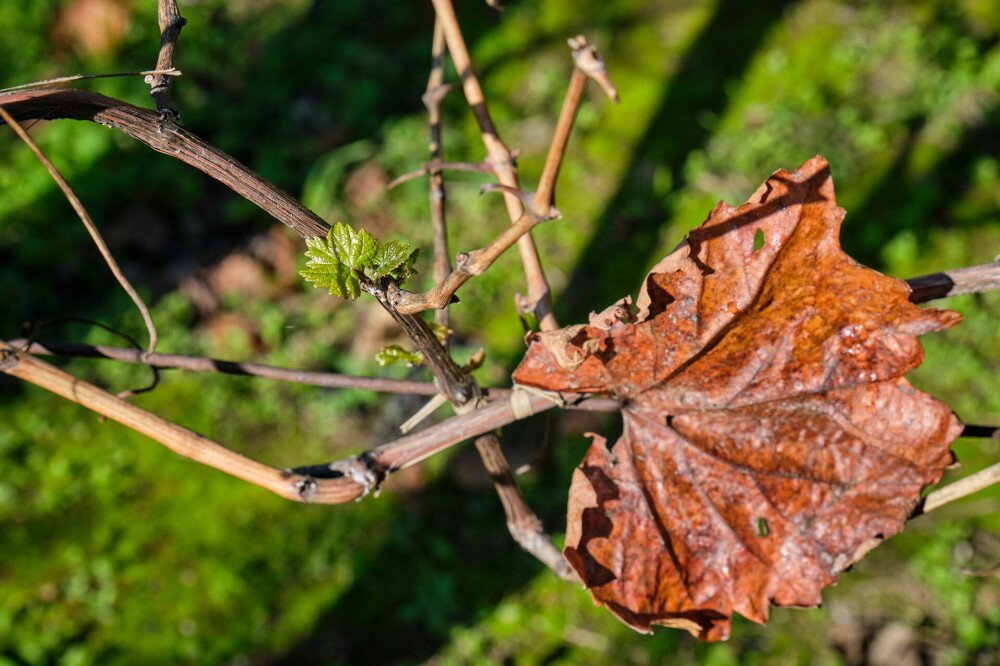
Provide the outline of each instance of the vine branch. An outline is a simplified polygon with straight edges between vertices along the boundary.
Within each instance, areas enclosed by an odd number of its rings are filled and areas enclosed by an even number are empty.
[[[0,94],[0,102],[15,120],[49,120],[61,118],[92,121],[123,133],[145,144],[154,150],[184,162],[227,186],[306,238],[325,236],[329,228],[325,221],[293,198],[229,155],[175,124],[164,124],[155,112],[92,92],[69,89],[47,89]]]
[[[516,542],[566,580],[577,580],[576,575],[543,530],[541,522],[529,507],[516,483],[511,469],[495,433],[480,433],[474,442],[487,470],[492,477],[508,520],[508,527]],[[366,288],[405,331],[424,356],[425,363],[433,372],[437,384],[459,414],[479,414],[482,403],[482,393],[473,377],[461,370],[450,356],[444,344],[436,337],[422,318],[416,315],[401,314],[395,309],[384,292],[375,285]],[[372,468],[364,456],[352,462],[347,468],[352,478],[366,480],[374,490],[384,476],[380,468]],[[514,416],[513,405],[509,400],[507,404]],[[518,411],[516,419],[524,416]]]
[[[96,345],[59,341],[33,341],[23,338],[3,340],[9,346],[29,354],[105,359],[128,363],[148,365],[160,369],[179,369],[198,372],[215,372],[223,374],[258,377],[325,388],[370,390],[382,392],[432,396],[440,391],[433,383],[373,377],[366,377],[291,368],[255,363],[243,362],[188,355],[157,353],[148,354],[131,348]],[[502,389],[493,389],[490,394],[497,396]]]
[[[61,191],[83,224],[113,276],[135,305],[145,325],[149,339],[146,353],[151,353],[155,350],[158,340],[158,334],[148,307],[123,272],[114,258],[99,231],[82,202],[62,175],[27,132],[8,112],[4,107],[0,105],[0,116],[37,157]]]
[[[495,432],[476,437],[475,446],[487,471],[491,475],[508,523],[508,527],[513,539],[565,580],[575,581],[579,579],[545,532],[541,522],[530,508],[516,483],[512,470]],[[441,102],[448,89],[444,84],[444,61],[446,49],[443,21],[437,16],[435,23],[432,51],[432,65],[423,101],[428,110],[430,130],[430,152],[431,164],[442,159]],[[440,169],[433,169],[429,175],[429,198],[434,234],[434,283],[443,283],[452,271],[449,258],[446,220],[444,179]],[[459,412],[480,407],[480,393],[474,380],[466,374],[466,384],[461,388],[470,390],[470,397],[463,403],[451,402]],[[447,327],[449,315],[446,303],[434,313],[437,323]],[[443,351],[450,362],[447,341],[434,340],[428,343],[436,348],[435,352]],[[380,300],[394,316],[399,316],[394,303]],[[435,371],[440,383],[448,383],[447,378]]]
[[[440,19],[435,19],[432,46],[432,63],[426,89],[422,100],[428,112],[429,128],[429,145],[430,165],[440,161],[443,157],[442,136],[441,107],[443,99],[450,89],[444,82],[444,65],[446,54],[446,48],[443,29]],[[433,241],[434,255],[432,276],[436,284],[444,281],[452,270],[448,245],[448,238],[446,216],[446,193],[441,168],[431,168],[429,172],[428,195],[434,237]],[[449,313],[446,306],[435,311],[435,323],[447,328],[449,324]]]
[[[509,401],[499,401],[387,444],[351,460],[325,466],[330,477],[319,480],[297,472],[283,472],[246,459],[206,439],[115,398],[54,368],[41,373],[34,364],[41,362],[26,355],[19,355],[4,344],[4,371],[43,386],[73,400],[145,434],[191,458],[267,488],[289,499],[319,501],[345,501],[361,496],[368,487],[349,478],[349,473],[385,474],[425,458],[449,446],[516,420]],[[229,156],[182,129],[174,127],[163,128],[156,114],[97,94],[71,90],[36,90],[2,94],[0,100],[14,119],[69,118],[91,120],[123,132],[212,176],[306,237],[326,235],[326,223],[284,193]],[[962,293],[976,293],[1000,288],[1000,271],[995,263],[910,279],[915,303]],[[931,493],[923,505],[924,513],[971,492],[946,486]],[[999,465],[963,479],[965,488],[982,488],[1000,478]],[[531,408],[541,412],[553,405],[543,398],[532,397]],[[427,324],[417,324],[398,311],[398,321],[409,321],[414,332],[425,329]],[[603,409],[618,409],[615,404],[604,401]],[[429,329],[417,334],[426,336]]]
[[[485,406],[385,444],[348,459],[328,464],[281,470],[254,461],[192,431],[118,398],[101,389],[0,341],[0,371],[47,390],[147,436],[182,456],[209,466],[295,501],[318,503],[340,503],[356,499],[375,489],[389,473],[408,467],[458,443],[496,429],[528,415],[542,412],[557,406],[549,397],[531,394],[523,396],[521,411],[516,416],[511,400],[498,400]],[[619,409],[617,403],[604,399],[583,399],[575,406],[606,411]]]
[[[498,182],[504,186],[519,189],[519,184],[511,153],[501,139],[490,115],[483,92],[471,64],[471,60],[451,0],[432,0],[438,18],[441,22],[447,47],[461,79],[465,96],[480,129],[480,134]],[[537,305],[538,322],[547,321],[555,329],[557,325],[551,307],[551,291],[545,276],[534,242],[529,233],[522,233],[517,240],[528,289],[528,299]],[[505,192],[504,199],[511,223],[516,224],[524,212],[524,207],[516,196]]]
[[[433,308],[442,309],[452,302],[454,294],[469,279],[486,271],[510,246],[524,238],[530,238],[529,231],[538,224],[549,219],[553,212],[555,186],[568,143],[588,78],[594,78],[614,101],[618,100],[617,92],[606,73],[603,62],[596,50],[582,35],[568,41],[573,50],[574,67],[567,92],[549,148],[537,189],[529,206],[521,200],[519,216],[512,218],[512,224],[486,246],[457,256],[455,269],[443,279],[435,278],[435,287],[423,293],[400,291],[393,294],[394,306],[401,312],[414,313]],[[525,263],[529,287],[527,299],[519,298],[519,311],[534,313],[542,330],[553,330],[559,326],[551,312],[551,296],[543,275],[533,279]],[[507,202],[519,192],[515,173],[514,185],[504,183],[497,172],[500,190],[504,192]],[[493,127],[484,103],[482,127]],[[469,100],[483,95],[477,83]],[[491,151],[491,164],[496,164],[496,159]]]
[[[341,503],[356,499],[373,490],[390,473],[413,465],[457,443],[494,430],[531,414],[543,412],[556,406],[552,399],[543,395],[530,394],[523,396],[523,404],[517,417],[511,400],[499,400],[465,414],[456,416],[343,461],[284,470],[279,470],[242,456],[205,437],[146,411],[0,341],[0,371],[50,391],[149,437],[181,455],[271,491],[289,500],[317,503]],[[1000,467],[998,463],[931,492],[910,517],[931,512],[949,503],[1000,482]],[[617,411],[619,405],[610,399],[568,397],[575,407],[600,411]],[[989,427],[989,436],[997,437],[998,429]],[[975,431],[968,436],[987,436],[984,428],[982,433]],[[369,479],[362,484],[357,478]]]
[[[607,75],[604,63],[594,46],[590,45],[585,36],[579,35],[567,41],[571,48],[574,65],[565,99],[562,106],[533,202],[533,206],[539,215],[546,216],[555,200],[554,195],[556,182],[578,111],[581,105],[588,78],[596,80],[611,100],[617,103],[619,99],[617,91]]]
[[[97,387],[26,354],[22,354],[0,341],[0,371],[45,389],[151,438],[182,456],[214,468],[291,500],[324,503],[342,503],[362,496],[361,488],[348,479],[338,478],[315,480],[303,475],[285,472],[245,457],[211,440],[118,398]]]

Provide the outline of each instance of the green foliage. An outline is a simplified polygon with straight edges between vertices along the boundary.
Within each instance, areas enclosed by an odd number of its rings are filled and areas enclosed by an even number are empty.
[[[346,267],[358,272],[369,267],[378,250],[378,241],[364,229],[356,232],[348,225],[338,222],[331,228],[326,239],[332,258]]]
[[[379,247],[373,259],[373,265],[365,268],[366,276],[374,280],[385,277],[390,277],[396,281],[401,283],[414,273],[414,264],[419,254],[419,249],[411,249],[407,244],[393,240]]]
[[[315,286],[328,289],[330,294],[351,300],[356,299],[361,293],[360,275],[364,276],[373,281],[388,277],[400,283],[414,273],[414,264],[419,252],[418,248],[411,250],[407,244],[394,240],[382,246],[367,230],[355,231],[352,227],[338,221],[332,227],[325,238],[306,239],[308,263],[301,275]]]
[[[377,240],[364,229],[357,233],[349,226],[338,221],[332,227],[325,238],[312,238],[306,240],[307,247],[306,256],[310,258],[306,269],[300,272],[302,276],[319,288],[328,288],[330,294],[352,300],[357,298],[361,292],[358,274],[369,266],[378,248]]]
[[[398,345],[393,344],[382,348],[376,355],[376,361],[380,367],[384,367],[396,364],[403,364],[409,367],[413,367],[423,364],[423,356],[421,352],[417,351],[409,351]]]

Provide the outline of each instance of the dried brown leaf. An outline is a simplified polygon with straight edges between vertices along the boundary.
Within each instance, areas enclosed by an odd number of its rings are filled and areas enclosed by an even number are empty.
[[[909,302],[907,284],[856,264],[840,248],[838,237],[844,211],[836,206],[828,164],[817,156],[794,172],[777,171],[742,207],[719,204],[705,223],[649,273],[636,302],[634,324],[625,305],[565,334],[534,340],[513,379],[546,390],[609,393],[623,402],[624,434],[609,451],[598,435],[573,479],[569,500],[566,555],[594,596],[634,629],[649,632],[654,624],[684,628],[706,641],[727,638],[733,611],[763,624],[770,606],[816,606],[822,588],[883,539],[899,532],[922,487],[937,480],[952,459],[949,446],[961,427],[946,405],[914,389],[902,376],[923,360],[918,335],[957,324],[957,313],[917,308]],[[753,250],[758,230],[765,244]]]

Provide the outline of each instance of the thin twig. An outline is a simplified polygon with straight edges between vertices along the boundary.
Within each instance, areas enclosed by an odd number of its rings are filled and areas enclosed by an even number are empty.
[[[422,99],[428,112],[429,126],[429,145],[430,163],[440,162],[443,156],[441,110],[442,100],[451,87],[444,84],[444,68],[446,49],[443,29],[440,19],[436,19],[432,44],[432,63],[425,92]],[[443,175],[439,166],[429,170],[428,197],[434,236],[433,245],[434,249],[433,276],[435,284],[443,282],[452,270],[448,242],[446,215],[446,194]],[[447,307],[435,311],[435,323],[446,328],[449,324],[449,311]],[[443,346],[448,347],[447,338]]]
[[[29,337],[17,340],[17,344],[7,341],[20,351],[26,351],[38,338],[39,332],[54,325],[69,323],[81,324],[98,328],[127,341],[130,347],[123,350],[140,359],[149,356],[135,338],[121,330],[96,320],[81,317],[67,316],[62,316],[52,319],[26,322],[24,327]],[[158,368],[148,365],[152,375],[152,379],[146,386],[135,389],[129,389],[117,392],[117,397],[123,399],[153,390],[158,386],[160,379],[160,373]],[[136,363],[142,363],[141,359]]]
[[[417,178],[431,175],[437,172],[448,170],[472,172],[486,174],[492,174],[493,170],[489,164],[485,162],[455,162],[434,160],[424,164],[417,170],[401,175],[389,182],[386,188],[393,189],[399,185]]]
[[[949,503],[967,496],[1000,482],[1000,462],[929,493],[924,499],[914,516],[931,512]]]
[[[525,207],[541,218],[549,218],[554,208],[556,183],[568,143],[583,96],[588,77],[597,81],[613,101],[618,102],[618,93],[607,74],[603,60],[584,36],[580,35],[567,41],[572,51],[574,67],[539,182],[531,205]],[[540,328],[544,331],[553,331],[559,326],[553,317],[539,317],[538,304],[529,293],[527,298],[518,297],[518,309],[523,314],[530,312],[536,316]]]
[[[910,300],[915,303],[920,303],[941,298],[972,293],[980,293],[1000,289],[1000,261],[993,262],[921,276],[907,280],[911,288]]]
[[[484,97],[474,73],[451,0],[434,0],[437,17],[435,27],[435,50],[440,41],[442,32],[461,78],[466,97],[478,122],[491,165],[502,190],[512,226],[476,255],[462,253],[457,258],[458,267],[449,273],[446,266],[439,272],[436,264],[434,293],[414,297],[409,305],[414,313],[427,308],[425,304],[414,304],[421,299],[439,299],[434,308],[445,309],[458,287],[473,275],[483,271],[516,240],[518,242],[533,311],[547,331],[558,327],[551,308],[551,293],[530,233],[532,226],[542,219],[548,219],[552,193],[545,194],[545,213],[538,215],[529,201],[523,199],[510,152],[502,142],[489,114]],[[515,541],[564,579],[578,582],[578,577],[545,532],[540,521],[528,505],[516,483],[513,473],[495,434],[480,436],[476,441],[476,447],[493,480],[508,520],[508,528]],[[398,309],[408,305],[395,298],[391,304]],[[392,296],[406,296],[397,290]],[[432,184],[432,208],[435,203]]]
[[[325,236],[329,229],[327,223],[297,201],[229,155],[178,126],[163,123],[157,113],[92,92],[68,89],[48,89],[1,94],[0,101],[15,119],[22,120],[69,118],[80,120],[89,120],[120,131],[159,152],[184,162],[224,184],[306,238]]]
[[[945,505],[986,488],[1000,481],[1000,462],[931,492],[923,500],[911,514],[911,518],[930,512]],[[992,426],[965,424],[961,436],[966,437],[1000,439],[1000,428]]]
[[[587,76],[578,69],[574,67],[566,95],[549,149],[533,202],[537,211],[544,215],[549,207],[554,204],[554,194],[555,186],[568,142],[582,98],[586,86]]]
[[[524,211],[522,215],[527,215],[539,221],[546,221],[556,219],[560,219],[563,215],[553,206],[549,205],[544,213],[537,210],[534,205],[534,201],[537,197],[528,191],[503,185],[499,183],[486,183],[480,186],[480,193],[501,192],[511,194],[517,197],[522,203],[524,207]]]
[[[484,272],[510,247],[539,223],[541,219],[524,213],[516,223],[506,228],[485,247],[466,253],[459,253],[456,257],[455,269],[443,280],[427,291],[420,294],[397,289],[392,290],[389,295],[391,302],[396,310],[405,314],[415,314],[431,308],[444,308],[450,303],[456,291],[471,278]]]
[[[168,70],[174,67],[173,59],[177,41],[186,20],[180,15],[176,0],[158,0],[158,23],[161,34],[160,45],[155,70]],[[150,95],[161,117],[177,118],[178,115],[173,105],[171,93],[172,82],[170,78],[161,74],[154,74],[146,77],[146,83],[150,85]]]
[[[0,116],[32,151],[43,165],[62,192],[86,228],[98,250],[114,277],[136,306],[145,324],[149,338],[147,353],[154,352],[158,339],[157,331],[151,315],[147,306],[121,270],[89,214],[66,180],[25,130],[1,105]]]
[[[561,165],[583,96],[588,78],[595,79],[614,102],[618,102],[618,94],[606,72],[604,63],[594,46],[590,45],[584,36],[580,35],[570,39],[568,43],[571,48],[574,65],[565,99],[563,103],[536,192],[533,203],[538,214],[545,216],[554,202],[554,192]]]
[[[455,293],[465,282],[488,269],[498,257],[540,222],[552,218],[555,186],[576,115],[580,106],[588,77],[597,79],[614,100],[618,95],[603,69],[603,63],[596,51],[584,38],[579,36],[571,40],[575,66],[549,149],[537,189],[529,205],[520,194],[523,190],[501,184],[492,186],[518,198],[522,205],[522,214],[512,225],[485,247],[471,252],[459,254],[455,269],[443,279],[435,278],[435,287],[421,294],[400,291],[393,295],[395,306],[400,312],[414,313],[433,308],[444,308],[451,302]],[[534,301],[530,287],[528,298],[519,299],[519,310],[534,313],[538,318],[542,330],[553,330],[559,326],[551,312],[551,303]],[[548,307],[549,316],[538,316],[543,313],[538,307]]]
[[[502,141],[489,113],[485,98],[471,63],[470,57],[451,0],[432,0],[438,18],[441,22],[449,52],[462,81],[464,94],[480,129],[480,133],[496,177],[500,185],[519,189],[519,183],[510,152]],[[552,329],[557,327],[551,307],[551,293],[534,242],[529,233],[522,233],[517,240],[527,284],[528,297],[532,303],[537,303],[536,314],[540,322],[551,319]],[[511,224],[517,224],[525,210],[520,199],[506,192],[504,198]]]
[[[531,509],[517,484],[510,465],[494,432],[476,437],[475,446],[486,469],[492,479],[506,517],[509,531],[516,542],[565,580],[577,581],[578,577],[546,533],[540,520]],[[431,163],[440,162],[442,157],[441,102],[448,89],[444,84],[444,62],[446,47],[442,20],[438,17],[435,22],[432,52],[432,66],[423,100],[429,114]],[[445,192],[443,175],[439,167],[429,172],[429,200],[434,231],[434,284],[442,284],[452,271],[449,252],[445,210]],[[435,321],[440,325],[447,327],[449,320],[448,306],[435,311]],[[447,351],[447,340],[440,345]]]
[[[156,353],[148,355],[133,348],[83,344],[74,342],[34,340],[15,338],[0,341],[22,353],[72,357],[106,359],[121,362],[146,365],[161,369],[179,369],[196,372],[205,372],[244,376],[250,376],[328,388],[358,389],[390,393],[433,396],[440,392],[434,383],[347,375],[188,355]],[[608,412],[618,412],[621,406],[612,399],[565,394],[563,409]],[[512,389],[500,387],[480,387],[485,401],[508,400]]]
[[[66,76],[37,81],[1,89],[0,93],[12,92],[23,90],[33,90],[56,86],[67,83],[83,80],[120,77],[161,75],[174,77],[183,75],[181,71],[172,67],[164,70],[152,70],[132,72],[125,72],[90,74],[82,74]]]
[[[122,362],[147,365],[162,369],[179,369],[198,372],[214,372],[232,375],[257,377],[328,388],[358,389],[394,393],[431,396],[439,392],[433,383],[372,377],[365,377],[281,367],[256,363],[241,362],[188,355],[158,353],[146,354],[140,351],[123,347],[99,346],[59,341],[32,341],[21,338],[4,340],[9,346],[31,354],[110,359]]]

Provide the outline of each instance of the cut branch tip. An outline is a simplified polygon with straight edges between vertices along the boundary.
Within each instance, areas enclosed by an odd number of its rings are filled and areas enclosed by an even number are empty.
[[[568,45],[572,48],[572,55],[576,68],[597,83],[611,100],[617,104],[620,100],[617,89],[612,82],[607,72],[605,64],[595,47],[589,43],[586,37],[582,35],[578,35],[567,40]]]

